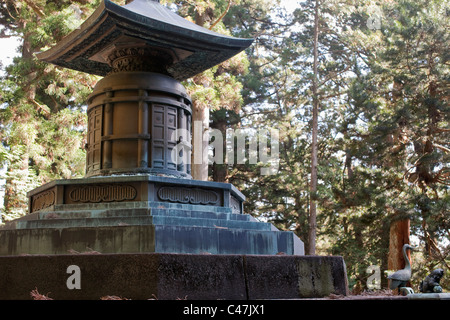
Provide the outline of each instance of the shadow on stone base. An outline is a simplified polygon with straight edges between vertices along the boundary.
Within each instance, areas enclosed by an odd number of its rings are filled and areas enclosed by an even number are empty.
[[[97,254],[6,256],[0,257],[0,300],[18,300],[31,299],[30,292],[35,289],[55,300],[97,300],[108,295],[137,300],[149,299],[170,300],[180,299],[195,300],[216,300],[291,299],[309,297],[322,297],[332,294],[347,295],[347,276],[343,258],[336,256],[293,256],[281,255],[277,256],[253,255],[212,255],[149,253],[140,254]],[[79,279],[80,288],[69,289],[67,285],[75,285]],[[68,267],[74,265],[79,267],[79,273]]]

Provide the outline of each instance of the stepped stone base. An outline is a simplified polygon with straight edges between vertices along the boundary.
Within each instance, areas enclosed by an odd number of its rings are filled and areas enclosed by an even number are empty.
[[[0,229],[0,255],[43,254],[66,254],[73,251],[82,252],[91,250],[103,253],[137,253],[148,252],[171,253],[250,254],[275,254],[280,253],[302,255],[303,251],[303,243],[291,232],[279,231],[270,224],[257,221],[249,215],[231,213],[230,208],[210,207],[201,207],[188,205],[153,202],[134,203],[142,208],[124,208],[118,204],[110,205],[106,209],[102,205],[79,208],[71,207],[63,210],[37,212],[23,218],[14,220]]]
[[[73,251],[82,252],[89,250],[105,253],[181,253],[198,254],[202,253],[219,254],[276,254],[280,252],[291,255],[304,255],[303,242],[292,232],[279,230],[269,223],[260,222],[248,214],[243,214],[243,203],[245,198],[232,184],[179,179],[146,175],[117,176],[55,181],[29,192],[29,215],[10,222],[0,229],[0,255],[43,254],[66,254]]]
[[[104,296],[113,295],[131,299],[251,299],[292,299],[306,297],[322,297],[331,294],[347,294],[347,282],[345,266],[342,257],[318,257],[304,256],[303,242],[292,232],[279,230],[269,223],[261,222],[243,212],[244,196],[230,184],[141,175],[121,177],[100,177],[84,179],[56,181],[29,192],[30,214],[0,227],[0,299],[29,299],[31,291],[35,289],[55,299],[99,299]],[[78,277],[78,287],[69,287],[71,277]],[[72,273],[74,265],[78,274]]]
[[[254,255],[213,255],[145,253],[141,254],[95,254],[16,256],[0,256],[0,299],[31,299],[30,292],[35,289],[55,300],[74,300],[78,299],[97,300],[105,296],[116,296],[135,300],[156,298],[162,300],[186,299],[191,300],[201,299],[206,300],[228,299],[233,300],[278,299],[291,299],[309,297],[324,297],[332,294],[347,295],[347,275],[342,257],[297,256],[279,255],[274,256]],[[79,266],[79,273],[72,272],[69,266]],[[78,281],[79,288],[72,287]],[[76,275],[78,280],[73,280]]]

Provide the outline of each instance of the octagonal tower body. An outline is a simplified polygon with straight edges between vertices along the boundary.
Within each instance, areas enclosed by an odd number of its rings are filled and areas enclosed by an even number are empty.
[[[191,152],[191,102],[181,84],[172,78],[162,74],[138,71],[132,72],[127,71],[109,75],[98,83],[88,101],[88,127],[86,176],[146,173],[185,178],[191,178],[190,162]]]

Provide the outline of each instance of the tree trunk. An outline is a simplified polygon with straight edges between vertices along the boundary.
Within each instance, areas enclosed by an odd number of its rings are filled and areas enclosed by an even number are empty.
[[[402,251],[403,245],[410,243],[410,219],[402,219],[391,222],[390,229],[389,251],[388,258],[388,270],[399,270],[405,268],[405,263]],[[411,260],[410,252],[408,249],[407,253],[410,260]]]
[[[193,146],[191,170],[192,179],[206,181],[208,180],[208,151],[209,139],[207,139],[208,135],[207,135],[209,128],[209,107],[198,107],[194,106],[192,111],[193,111],[192,117],[193,123]]]
[[[193,179],[197,180],[208,181],[208,151],[209,139],[205,138],[209,136],[206,134],[209,129],[209,116],[210,114],[208,106],[196,106],[194,101],[192,112],[193,139],[192,144],[193,148],[192,151],[191,174]],[[205,23],[211,21],[213,16],[213,9],[208,7],[204,10],[196,10],[195,23],[200,26],[204,26]]]
[[[214,162],[212,166],[212,175],[213,181],[220,182],[227,182],[228,171],[228,167],[227,163],[218,163]],[[212,127],[219,130],[222,134],[223,139],[222,148],[223,152],[226,152],[226,134],[227,124],[226,119],[222,120],[221,120],[213,122],[211,126]]]
[[[318,161],[317,157],[318,123],[318,110],[319,106],[318,87],[318,52],[319,14],[319,0],[316,0],[315,5],[314,44],[314,52],[313,73],[314,73],[312,86],[313,96],[313,112],[312,135],[311,167],[311,174],[310,191],[311,197],[310,202],[309,225],[307,255],[315,255],[316,251],[316,231],[317,227],[316,220],[317,212],[316,203],[317,181],[317,167]]]

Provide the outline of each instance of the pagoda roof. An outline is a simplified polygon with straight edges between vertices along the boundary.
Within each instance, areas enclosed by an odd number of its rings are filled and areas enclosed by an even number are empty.
[[[36,54],[39,59],[59,66],[93,74],[103,76],[107,75],[112,69],[107,58],[110,53],[117,48],[135,44],[139,46],[144,45],[158,51],[164,51],[171,55],[173,62],[168,67],[168,74],[180,81],[187,79],[228,59],[250,46],[253,40],[233,37],[220,34],[190,22],[154,0],[136,0],[124,6],[118,5],[109,0],[104,0],[89,18],[84,21],[79,28],[75,30],[50,49]]]

